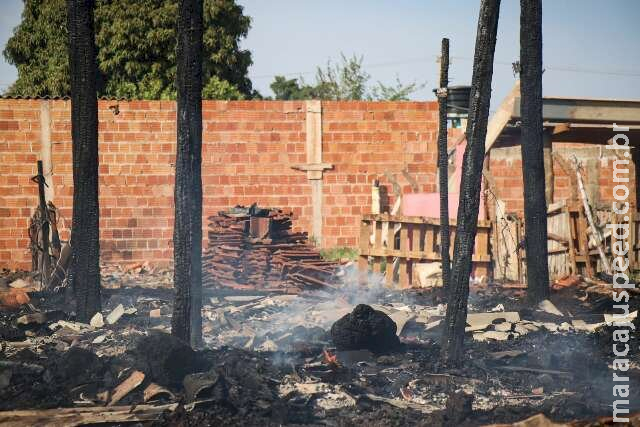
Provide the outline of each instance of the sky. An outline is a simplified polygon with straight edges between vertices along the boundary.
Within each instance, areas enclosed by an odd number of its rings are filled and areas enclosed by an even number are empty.
[[[416,82],[424,87],[412,95],[413,100],[434,100],[432,89],[437,86],[439,71],[437,60],[442,37],[450,38],[450,85],[470,83],[479,5],[480,0],[238,0],[252,20],[252,27],[242,46],[252,52],[254,62],[249,73],[255,87],[264,95],[271,95],[270,84],[276,74],[302,78],[313,83],[317,66],[339,58],[341,54],[363,56],[364,69],[371,75],[371,82],[394,83],[397,77],[404,83]],[[543,60],[545,69],[543,86],[544,96],[640,99],[640,0],[543,0]],[[510,90],[515,80],[511,65],[519,56],[519,0],[502,0],[495,57],[492,102],[493,109]],[[2,0],[3,12],[0,16],[0,44],[3,48],[20,19],[22,0]],[[0,65],[0,89],[5,89],[16,77],[16,69],[2,58]]]

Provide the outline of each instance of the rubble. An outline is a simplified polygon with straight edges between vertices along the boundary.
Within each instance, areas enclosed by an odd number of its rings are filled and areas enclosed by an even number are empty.
[[[98,312],[92,317],[90,321],[90,325],[96,328],[100,328],[104,326],[105,323],[104,320],[102,313]]]
[[[32,286],[29,282],[23,279],[17,279],[11,283],[10,282],[9,287],[19,289],[28,288]]]
[[[547,300],[542,300],[538,305],[538,309],[550,314],[561,317],[564,316],[562,312],[559,311],[551,301]]]
[[[36,422],[44,416],[80,424],[87,420],[112,419],[122,423],[139,420],[155,420],[162,425],[188,421],[196,425],[334,425],[344,420],[363,425],[435,425],[512,423],[544,411],[555,421],[567,422],[607,414],[606,402],[597,392],[606,381],[610,333],[601,314],[612,311],[599,305],[595,292],[583,302],[572,286],[552,295],[553,305],[566,316],[561,317],[541,311],[489,286],[472,295],[468,319],[466,366],[456,371],[444,369],[438,360],[440,327],[445,308],[439,289],[422,293],[393,291],[373,286],[363,289],[345,282],[334,289],[306,289],[296,295],[248,293],[236,295],[210,293],[203,301],[205,350],[197,351],[169,335],[172,290],[121,286],[135,275],[146,282],[164,281],[165,272],[113,272],[105,281],[113,286],[105,291],[104,313],[124,312],[117,322],[101,327],[75,322],[72,316],[57,313],[44,299],[33,298],[32,305],[0,313],[0,332],[9,327],[23,335],[16,341],[4,341],[0,349],[7,363],[0,364],[0,412],[0,420],[17,419]],[[372,350],[341,350],[331,334],[331,326],[351,312],[362,303],[383,317],[387,335],[402,351],[383,354]],[[17,319],[35,314],[45,323],[18,324]],[[474,395],[470,413],[467,401],[456,402],[456,392]],[[629,373],[631,379],[640,375],[640,361],[633,359]]]
[[[119,304],[117,307],[112,310],[106,318],[106,320],[107,324],[112,325],[118,321],[125,313],[125,310],[122,304]]]
[[[264,290],[296,293],[307,287],[332,287],[337,263],[323,260],[318,250],[311,246],[305,233],[295,233],[291,231],[292,226],[291,215],[278,210],[259,209],[255,205],[250,208],[237,207],[229,212],[221,212],[216,216],[210,216],[208,233],[209,245],[203,256],[203,286],[208,287],[242,290]]]

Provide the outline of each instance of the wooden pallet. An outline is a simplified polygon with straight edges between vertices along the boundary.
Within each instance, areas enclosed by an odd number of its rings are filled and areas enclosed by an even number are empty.
[[[360,252],[359,265],[361,271],[371,271],[384,275],[386,284],[391,287],[397,284],[400,288],[416,287],[417,283],[413,266],[417,263],[426,262],[440,262],[440,227],[439,220],[419,217],[394,216],[387,214],[372,214],[363,216],[360,228]],[[473,256],[473,274],[479,276],[488,274],[491,261],[489,249],[490,223],[486,221],[479,221]],[[451,219],[450,229],[451,237],[451,255],[453,255],[453,243],[455,239],[456,221]],[[394,262],[398,263],[397,274],[391,267]]]

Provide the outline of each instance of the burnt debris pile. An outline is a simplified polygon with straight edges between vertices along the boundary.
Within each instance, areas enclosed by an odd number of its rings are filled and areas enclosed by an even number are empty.
[[[398,349],[400,343],[397,333],[397,325],[390,317],[381,311],[375,310],[367,304],[360,304],[356,306],[352,312],[344,316],[334,323],[331,329],[331,334],[333,342],[338,350],[369,350],[375,353],[384,353]]]
[[[307,287],[331,287],[334,280],[337,264],[330,261],[323,260],[319,252],[310,244],[307,234],[293,232],[291,214],[287,214],[280,210],[258,208],[254,205],[249,208],[239,207],[209,217],[208,234],[208,246],[203,257],[203,286],[239,290],[257,290],[296,293]]]

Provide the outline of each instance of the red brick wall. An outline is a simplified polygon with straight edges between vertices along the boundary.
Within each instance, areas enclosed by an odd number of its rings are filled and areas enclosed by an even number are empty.
[[[175,148],[175,103],[170,101],[99,101],[100,200],[102,260],[106,262],[128,262],[148,260],[157,263],[168,263],[172,260],[173,180]],[[323,102],[323,161],[335,166],[324,174],[323,225],[323,246],[357,245],[359,216],[370,211],[371,184],[375,178],[386,184],[385,172],[394,173],[406,192],[409,183],[400,174],[405,169],[417,180],[422,191],[435,191],[437,104],[433,102]],[[294,211],[296,228],[310,231],[312,210],[310,185],[305,173],[291,168],[295,164],[305,163],[305,103],[296,101],[206,101],[203,105],[203,213],[205,217],[238,204],[258,204]],[[29,217],[37,204],[37,186],[29,180],[36,172],[36,160],[40,158],[40,104],[47,101],[50,105],[54,200],[64,218],[63,237],[67,238],[72,214],[72,175],[69,101],[16,100],[0,99],[0,267],[26,268],[30,266],[27,230]],[[118,115],[109,108],[118,105]]]
[[[575,155],[582,164],[583,181],[587,191],[597,204],[604,207],[610,207],[613,199],[613,187],[618,184],[613,181],[613,162],[616,158],[616,150],[608,150],[602,145],[573,143],[553,142],[553,148],[554,156],[561,156],[569,164],[571,177],[558,161],[554,161],[554,201],[571,200],[573,190],[578,197],[577,188],[572,190],[571,181],[575,176],[572,159]],[[515,147],[495,148],[489,153],[488,168],[494,180],[496,196],[505,202],[507,212],[522,213],[524,209],[522,164],[519,146]],[[635,203],[635,166],[629,158],[629,184],[629,203]],[[597,187],[595,192],[591,191],[590,186]]]

